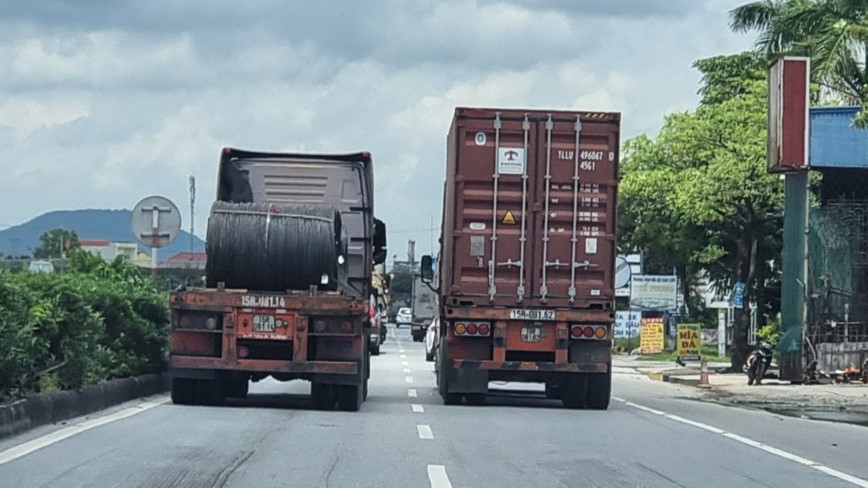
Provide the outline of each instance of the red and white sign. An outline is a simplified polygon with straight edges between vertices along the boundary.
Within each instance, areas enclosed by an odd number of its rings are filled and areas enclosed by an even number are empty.
[[[809,162],[809,103],[810,59],[801,57],[784,57],[776,61],[769,69],[768,120],[768,171],[775,172],[807,169]]]

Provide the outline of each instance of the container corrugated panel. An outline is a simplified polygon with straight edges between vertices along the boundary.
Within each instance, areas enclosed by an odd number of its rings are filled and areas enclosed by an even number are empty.
[[[868,168],[868,130],[852,128],[853,119],[860,109],[859,107],[824,107],[810,109],[810,166],[815,167],[861,168]]]
[[[445,305],[510,306],[572,308],[609,308],[614,298],[615,216],[619,151],[620,114],[558,111],[457,108],[448,138],[447,177],[445,195],[441,271]]]

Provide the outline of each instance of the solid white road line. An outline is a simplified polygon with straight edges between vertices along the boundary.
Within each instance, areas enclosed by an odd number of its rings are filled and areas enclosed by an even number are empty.
[[[433,440],[434,436],[430,426],[423,424],[419,424],[417,427],[417,432],[420,439],[425,440]]]
[[[0,465],[4,464],[21,457],[86,431],[109,423],[136,415],[159,405],[168,403],[168,399],[164,397],[157,400],[148,401],[119,411],[111,414],[83,421],[79,423],[59,430],[24,443],[6,450],[0,453]]]
[[[413,377],[411,376],[406,376],[405,379],[406,382],[409,383],[413,383],[414,381]]]
[[[411,405],[413,413],[424,413],[424,409],[422,405],[418,404],[413,404]]]
[[[417,398],[417,391],[414,389],[408,389],[408,397],[415,398]]]
[[[447,475],[445,466],[441,465],[428,465],[427,468],[428,476],[431,488],[452,488],[452,485]]]
[[[816,462],[748,438],[718,428],[713,426],[674,415],[618,398],[612,397],[617,401],[634,408],[678,422],[708,431],[751,447],[759,449],[787,460],[795,462],[863,488],[868,488],[868,481],[833,469]]]

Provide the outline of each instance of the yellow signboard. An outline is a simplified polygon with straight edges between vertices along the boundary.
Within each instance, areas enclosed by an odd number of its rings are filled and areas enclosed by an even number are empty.
[[[664,348],[664,326],[662,318],[642,318],[640,326],[640,354],[654,354],[663,352]]]
[[[679,323],[677,327],[677,354],[681,359],[692,360],[699,360],[701,352],[701,331],[700,324]]]

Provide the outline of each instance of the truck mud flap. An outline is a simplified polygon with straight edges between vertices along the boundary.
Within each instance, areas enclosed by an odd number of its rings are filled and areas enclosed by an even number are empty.
[[[449,369],[448,386],[449,393],[487,393],[488,387],[489,375],[487,371],[480,369],[461,368],[461,369]]]

